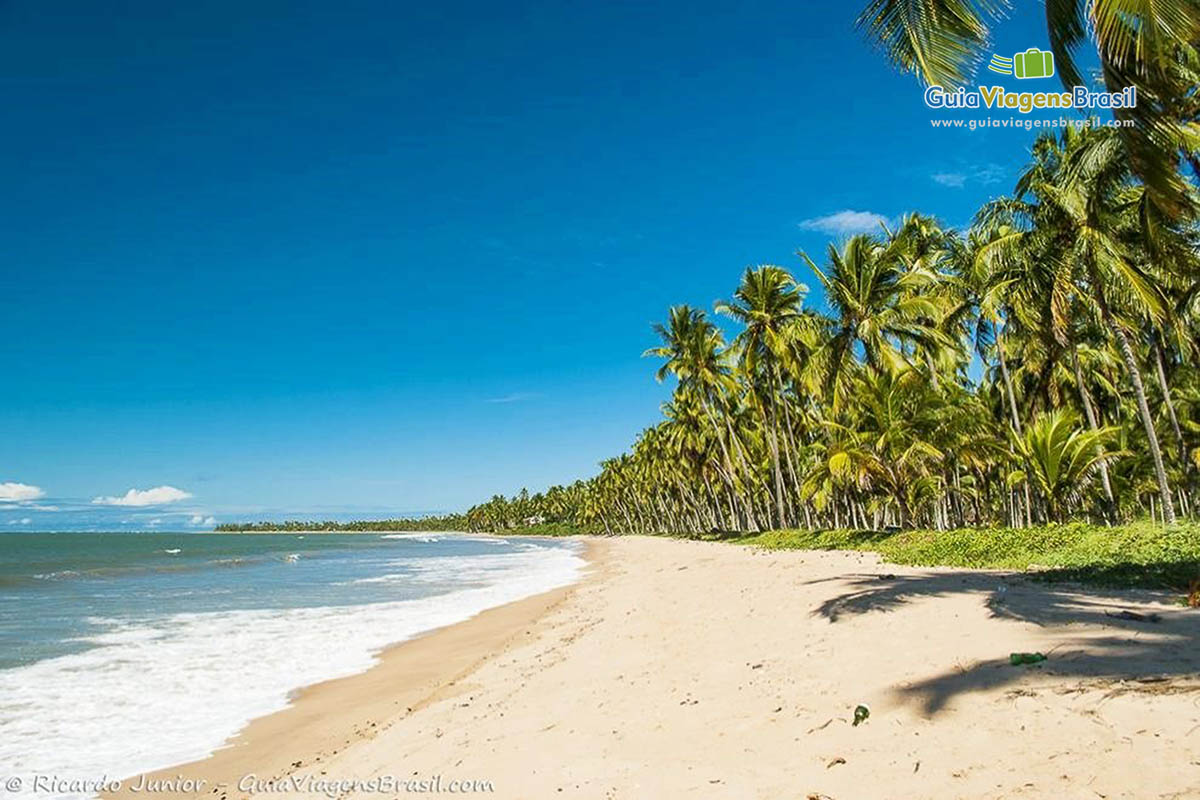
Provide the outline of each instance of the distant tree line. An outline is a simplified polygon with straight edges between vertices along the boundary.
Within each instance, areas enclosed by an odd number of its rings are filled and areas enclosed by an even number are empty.
[[[220,532],[411,532],[466,531],[468,522],[465,514],[451,514],[440,516],[429,516],[414,518],[399,518],[383,520],[366,520],[345,522],[333,521],[311,521],[291,520],[280,522],[240,522],[222,523],[216,526],[215,531]]]

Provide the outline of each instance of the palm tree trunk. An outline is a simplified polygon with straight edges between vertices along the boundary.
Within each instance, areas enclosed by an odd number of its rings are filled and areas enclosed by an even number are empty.
[[[1022,432],[1021,425],[1010,374],[1008,369],[1007,362],[1004,352],[1004,342],[1002,333],[997,333],[997,354],[1011,416],[1011,420],[1014,430],[1019,436]]]
[[[724,476],[733,506],[741,505],[737,501],[737,494],[732,481],[733,469],[729,453],[723,438],[721,430],[709,401],[704,397],[702,404],[719,445],[724,461]],[[735,515],[730,528],[737,529],[737,508],[730,506]]]
[[[749,527],[753,530],[761,529],[755,513],[752,485],[757,482],[756,477],[750,465],[743,445],[727,415],[725,421],[728,434],[734,446],[734,452],[737,456],[741,468],[747,479],[746,484],[747,496],[743,499]]]
[[[1114,319],[1108,306],[1098,276],[1093,275],[1093,285],[1102,317],[1117,342],[1123,359],[1129,372],[1142,422],[1145,430],[1158,484],[1161,501],[1162,516],[1165,524],[1170,525],[1175,523],[1175,512],[1157,435],[1146,397],[1143,380],[1130,341],[1119,323]]]
[[[614,501],[625,520],[628,533],[632,533],[635,531],[635,527],[626,506],[618,498]]]
[[[930,351],[926,350],[925,354],[927,366],[930,372],[931,386],[935,392],[940,392],[940,383],[933,354]]]
[[[704,483],[712,504],[712,511],[711,515],[714,529],[720,526],[720,519],[724,510],[721,497],[714,489],[707,473],[701,467],[701,473]],[[735,519],[736,515],[731,504],[728,508],[729,514],[729,520]]]
[[[1072,353],[1073,367],[1077,386],[1090,430],[1099,431],[1098,419],[1083,377],[1079,361],[1077,347],[1072,343]],[[1107,513],[1110,523],[1115,522],[1116,508],[1110,478],[1106,461],[1101,460],[1099,464],[1103,488],[1108,506]]]
[[[783,478],[780,460],[778,436],[778,417],[774,379],[770,389],[770,440],[771,454],[774,476],[776,515],[776,521],[778,528],[782,529],[788,527],[788,521],[784,506],[784,499]]]
[[[787,403],[784,401],[784,435],[782,436],[784,463],[787,469],[787,474],[790,484],[790,488],[786,495],[788,501],[789,515],[794,525],[798,522],[798,515],[797,508],[802,502],[799,489],[800,483],[795,470],[792,443],[791,420],[787,410]]]
[[[1019,437],[1022,433],[1022,429],[1014,391],[1004,351],[1004,339],[1001,331],[997,336],[997,353],[1010,410],[1013,430]],[[1024,487],[1025,513],[1025,520],[1026,526],[1031,526],[1032,500],[1028,483]]]
[[[1153,348],[1157,375],[1163,396],[1163,401],[1166,408],[1176,441],[1181,466],[1186,470],[1188,461],[1187,457],[1186,446],[1176,412],[1174,408],[1163,362],[1163,350],[1159,336],[1156,333],[1153,337]]]

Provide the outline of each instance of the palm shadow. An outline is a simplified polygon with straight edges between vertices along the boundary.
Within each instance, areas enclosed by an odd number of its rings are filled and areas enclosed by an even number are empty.
[[[977,595],[986,606],[990,617],[1030,623],[1062,635],[1061,642],[1052,649],[1049,660],[1034,667],[1013,667],[1007,655],[950,670],[901,689],[900,693],[921,703],[928,714],[938,711],[957,695],[1013,684],[1032,669],[1048,675],[1075,677],[1088,686],[1110,686],[1119,691],[1145,686],[1160,690],[1200,690],[1200,613],[1180,606],[1178,594],[1146,589],[1120,590],[1046,580],[1047,573],[1035,579],[1026,573],[942,570],[919,574],[853,576],[850,590],[823,602],[812,613],[836,622],[855,615],[893,611],[918,600],[959,595]],[[1049,578],[1079,575],[1079,571],[1048,573]],[[1192,679],[1186,688],[1179,679]],[[1127,617],[1129,613],[1144,616],[1140,619]],[[1120,573],[1124,566],[1109,568]]]

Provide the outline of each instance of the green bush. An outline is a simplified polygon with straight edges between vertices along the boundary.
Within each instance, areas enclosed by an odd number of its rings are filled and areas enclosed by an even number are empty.
[[[890,532],[836,530],[820,531],[780,530],[739,538],[737,542],[772,549],[852,550],[878,552],[888,562],[907,565],[1036,570],[1040,577],[1052,580],[1071,580],[1109,585],[1181,589],[1200,576],[1200,525],[1189,523],[1166,529],[1146,522],[1111,528],[1081,523],[1027,528],[958,529],[947,531],[922,530]]]

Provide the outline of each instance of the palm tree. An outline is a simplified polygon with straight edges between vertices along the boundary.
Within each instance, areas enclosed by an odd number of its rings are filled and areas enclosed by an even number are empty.
[[[829,249],[828,263],[819,268],[805,257],[824,287],[829,314],[802,308],[804,291],[784,269],[770,265],[745,270],[731,300],[716,304],[737,329],[730,344],[703,311],[684,305],[671,308],[666,324],[653,326],[661,342],[644,353],[664,359],[656,377],[679,379],[659,422],[645,429],[626,452],[603,462],[596,477],[568,486],[492,499],[467,512],[471,529],[510,530],[537,519],[602,532],[754,531],[766,524],[856,528],[1022,524],[1084,516],[1120,522],[1145,511],[1169,524],[1177,510],[1190,517],[1200,500],[1195,477],[1200,466],[1200,240],[1195,217],[1165,215],[1133,172],[1116,132],[1065,130],[1059,136],[1040,136],[1012,194],[986,203],[967,232],[944,231],[933,218],[910,214],[896,232],[857,236]],[[1169,424],[1176,445],[1164,455],[1156,431]]]
[[[851,237],[840,249],[832,243],[828,249],[828,264],[823,271],[804,253],[800,254],[824,286],[827,301],[833,312],[835,330],[828,344],[829,350],[827,385],[833,389],[843,376],[847,358],[853,356],[856,347],[860,348],[867,366],[876,373],[908,367],[909,363],[903,352],[904,347],[935,350],[951,343],[929,320],[940,315],[938,304],[920,291],[933,284],[938,276],[920,265],[907,270],[896,257],[896,250],[890,250],[874,237],[862,234]]]
[[[1034,160],[1018,180],[1018,197],[993,203],[983,214],[993,220],[1005,218],[1024,231],[996,248],[1008,251],[1010,270],[1039,275],[1045,307],[1044,323],[1056,338],[1065,341],[1072,313],[1084,296],[1090,300],[1121,355],[1127,371],[1145,432],[1159,490],[1165,520],[1174,522],[1174,506],[1140,367],[1130,338],[1131,318],[1145,318],[1156,324],[1164,320],[1168,304],[1156,276],[1149,273],[1137,250],[1146,248],[1146,240],[1130,232],[1141,227],[1137,220],[1137,210],[1144,207],[1144,187],[1135,187],[1115,135],[1109,130],[1079,132],[1067,127],[1059,138],[1043,133],[1034,145]],[[1160,225],[1156,237],[1171,238]]]
[[[743,369],[751,382],[751,393],[761,417],[761,424],[768,434],[777,524],[782,528],[789,523],[784,507],[784,485],[780,459],[778,398],[783,388],[780,376],[779,355],[786,349],[786,329],[800,319],[801,304],[807,289],[779,266],[764,265],[756,268],[747,268],[732,300],[716,303],[716,310],[743,324],[744,328],[735,340]]]
[[[827,481],[851,487],[868,494],[882,489],[881,501],[895,504],[901,526],[908,526],[918,504],[935,492],[938,482],[936,467],[946,455],[937,445],[938,436],[945,433],[941,403],[915,370],[907,367],[896,371],[888,369],[863,374],[855,380],[856,407],[843,421],[829,421],[830,444],[827,456],[807,477],[806,486],[810,495]]]
[[[725,404],[725,396],[734,387],[729,368],[722,356],[724,341],[719,329],[707,320],[704,311],[685,305],[670,308],[668,325],[654,324],[653,328],[664,344],[645,351],[644,356],[654,356],[666,359],[655,375],[660,382],[673,373],[681,385],[692,391],[699,400],[714,431],[724,459],[724,474],[728,490],[743,513],[752,518],[753,512],[736,491],[730,448],[723,435],[717,413]],[[726,433],[733,444],[744,472],[745,460],[738,448],[727,414],[724,420]]]
[[[1014,482],[1030,481],[1035,485],[1046,506],[1047,514],[1052,521],[1062,521],[1067,503],[1078,498],[1100,465],[1126,454],[1109,448],[1116,437],[1117,429],[1111,427],[1098,430],[1084,430],[1078,426],[1078,419],[1073,412],[1060,410],[1039,415],[1022,437],[1014,438],[1014,448],[1025,463],[1025,468],[1014,473],[1010,479]]]

